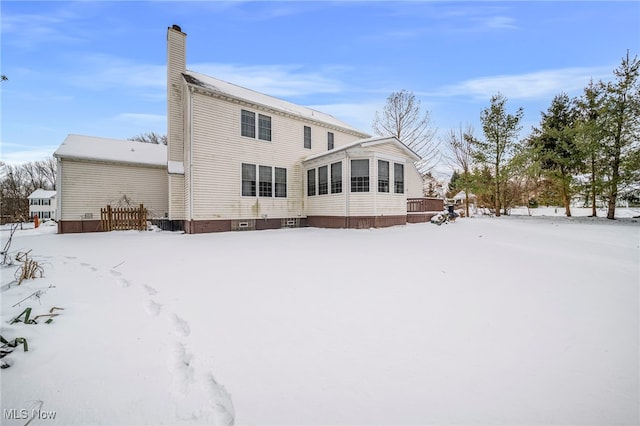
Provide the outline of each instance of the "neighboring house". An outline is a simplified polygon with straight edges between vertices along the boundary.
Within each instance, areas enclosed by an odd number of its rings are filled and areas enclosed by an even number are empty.
[[[140,204],[144,205],[153,217],[164,217],[167,213],[167,177],[166,146],[140,142],[109,139],[77,135],[69,135],[53,155],[57,158],[58,222],[58,233],[101,231],[100,218],[100,209],[110,205],[114,207],[136,207]]]
[[[442,200],[422,200],[422,179],[414,164],[420,157],[395,137],[374,138],[328,114],[279,99],[186,69],[186,36],[177,25],[168,29],[167,99],[168,143],[164,159],[154,157],[153,168],[136,166],[142,180],[160,185],[163,166],[167,214],[158,208],[154,217],[163,229],[181,229],[189,233],[305,226],[366,228],[430,220],[425,211],[442,211]],[[62,232],[77,232],[86,212],[96,214],[98,208],[118,194],[130,196],[136,202],[143,202],[140,196],[145,184],[134,195],[120,187],[134,180],[110,181],[116,161],[82,158],[84,169],[73,177],[65,178],[72,167],[64,163],[73,161],[62,144],[56,155],[60,160]],[[91,182],[106,194],[98,200],[90,200],[74,191],[87,192],[89,185],[74,183],[82,173],[92,174],[97,160],[105,170]],[[420,198],[419,209],[407,214],[407,200]],[[100,146],[101,156],[107,155],[114,140]],[[65,227],[64,221],[76,221],[73,226]],[[154,177],[146,176],[150,169],[154,170]],[[73,207],[64,207],[73,199]]]
[[[56,190],[51,190],[38,189],[28,196],[29,204],[29,218],[32,219],[37,215],[39,219],[56,219]]]

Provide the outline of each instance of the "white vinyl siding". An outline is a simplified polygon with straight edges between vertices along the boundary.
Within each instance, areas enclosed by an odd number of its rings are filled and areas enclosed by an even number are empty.
[[[302,160],[308,156],[325,151],[326,147],[316,143],[309,150],[300,142],[301,128],[308,126],[313,134],[326,134],[328,128],[267,111],[264,115],[271,116],[271,143],[266,143],[256,138],[252,140],[241,136],[241,110],[248,108],[207,95],[195,93],[192,99],[192,164],[184,166],[191,171],[193,220],[255,218],[306,217],[306,207],[303,201],[306,197],[306,170],[302,168]],[[241,163],[270,166],[286,169],[286,197],[243,197],[241,189]],[[336,147],[355,141],[359,136],[334,130]]]
[[[115,206],[121,205],[127,200],[133,207],[143,203],[148,210],[151,217],[164,217],[168,211],[167,174],[167,168],[82,161],[62,159],[61,164],[63,168],[62,179],[58,187],[61,204],[60,220],[82,220],[88,212],[95,220],[100,220],[100,210],[108,205]]]

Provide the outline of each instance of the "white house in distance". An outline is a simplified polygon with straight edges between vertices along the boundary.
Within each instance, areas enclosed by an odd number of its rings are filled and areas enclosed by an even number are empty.
[[[442,200],[423,198],[422,179],[414,164],[420,157],[398,139],[391,137],[374,138],[328,114],[279,99],[186,69],[186,35],[176,24],[167,30],[167,97],[168,145],[163,159],[153,157],[153,165],[134,160],[126,164],[142,174],[153,172],[153,176],[137,176],[141,182],[154,183],[155,203],[161,203],[160,186],[164,185],[167,206],[153,206],[154,216],[163,228],[180,229],[190,233],[303,226],[363,228],[389,226],[429,220],[429,213],[443,210]],[[60,164],[60,232],[80,232],[101,227],[99,221],[87,228],[82,225],[86,213],[94,213],[118,196],[127,196],[134,205],[152,202],[142,200],[145,186],[132,188],[131,177],[119,180],[111,179],[124,171],[122,161],[109,159],[111,147],[120,147],[125,141],[103,141],[103,145],[84,148],[82,138],[71,135],[56,152]],[[126,141],[135,152],[140,145],[160,146]],[[83,137],[97,144],[99,138]],[[90,184],[83,176],[93,174]],[[72,151],[64,145],[74,145]],[[105,193],[97,198],[95,192]]]
[[[37,215],[39,219],[56,219],[56,190],[51,190],[37,189],[28,196],[29,204],[29,216],[31,220]]]

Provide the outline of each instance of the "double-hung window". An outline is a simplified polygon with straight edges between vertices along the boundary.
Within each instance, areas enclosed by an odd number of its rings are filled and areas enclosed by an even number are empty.
[[[328,192],[328,166],[323,166],[318,168],[318,195],[326,195]]]
[[[242,110],[241,113],[241,135],[248,137],[255,138],[255,113],[250,111]]]
[[[342,162],[331,163],[331,193],[342,193]]]
[[[272,167],[268,166],[264,166],[260,165],[259,168],[259,188],[258,195],[261,197],[271,197],[273,188],[272,171]]]
[[[330,150],[334,148],[334,133],[330,132],[328,132],[327,136],[328,136],[327,140],[328,144],[328,150]]]
[[[307,126],[304,126],[304,148],[309,149],[311,149],[311,127]]]
[[[242,196],[256,196],[256,166],[253,164],[248,164],[242,163]]]
[[[247,137],[256,138],[256,113],[245,110],[241,110],[241,135]],[[272,128],[271,117],[263,114],[258,114],[258,132],[257,136],[259,140],[272,141]]]
[[[378,160],[378,192],[389,192],[389,162],[382,160]]]
[[[275,197],[287,197],[287,172],[286,168],[274,167],[275,189]]]
[[[394,192],[400,194],[404,193],[404,164],[394,163]]]
[[[351,160],[351,192],[369,192],[369,159],[360,159],[358,160]]]
[[[260,114],[258,116],[259,129],[258,136],[259,139],[267,141],[271,141],[271,118],[272,117]]]
[[[307,171],[307,195],[310,196],[315,196],[316,194],[316,176],[315,169],[312,169]]]

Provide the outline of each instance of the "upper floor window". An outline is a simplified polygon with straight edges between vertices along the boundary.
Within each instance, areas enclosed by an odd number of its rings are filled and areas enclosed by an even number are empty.
[[[404,193],[404,164],[394,163],[394,193]]]
[[[241,135],[253,138],[255,138],[255,113],[250,111],[242,110],[241,113]]]
[[[328,166],[323,166],[318,168],[318,195],[324,195],[328,193]]]
[[[307,171],[307,195],[310,196],[315,196],[316,194],[316,178],[315,169],[312,169]]]
[[[271,141],[271,117],[265,115],[259,114],[258,119],[259,127],[258,138],[267,141]]]
[[[342,162],[339,162],[331,164],[331,193],[342,193]]]
[[[378,160],[378,192],[389,192],[389,162],[382,160]]]
[[[311,127],[307,126],[304,126],[304,148],[311,149]]]
[[[256,138],[256,113],[245,110],[241,110],[241,135],[252,138]],[[272,128],[271,117],[262,114],[258,114],[258,139],[268,141],[272,141]]]
[[[369,192],[369,159],[360,159],[358,160],[351,160],[351,192]]]
[[[334,148],[334,133],[330,132],[328,132],[328,150],[330,150]]]

